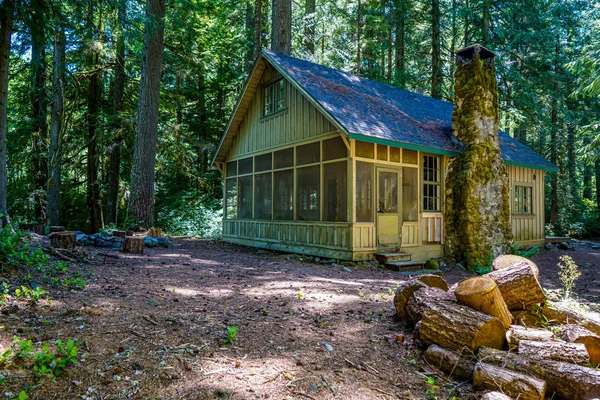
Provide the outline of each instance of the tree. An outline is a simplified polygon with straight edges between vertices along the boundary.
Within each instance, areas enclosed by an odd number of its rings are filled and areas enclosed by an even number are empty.
[[[315,17],[316,11],[316,0],[305,0],[305,6],[304,29],[304,45],[306,50],[310,55],[314,56],[315,50],[315,25],[316,21]]]
[[[52,95],[50,133],[50,142],[48,156],[48,174],[49,178],[47,188],[47,213],[50,225],[59,225],[59,211],[61,176],[61,149],[60,145],[63,122],[64,104],[63,92],[65,72],[65,32],[62,27],[58,27],[55,33],[54,39],[53,62]]]
[[[432,66],[431,85],[431,96],[435,98],[441,98],[442,72],[440,33],[440,19],[441,17],[440,4],[439,0],[431,0],[431,43],[432,51],[431,62]]]
[[[5,0],[0,8],[0,226],[5,227],[8,223],[7,194],[7,133],[8,129],[7,120],[7,113],[8,91],[10,50],[14,8],[14,0]]]
[[[272,5],[271,34],[271,49],[276,52],[288,55],[290,55],[292,50],[291,46],[292,8],[292,4],[291,0],[273,0]]]
[[[147,0],[142,63],[142,68],[136,132],[134,147],[134,156],[131,177],[131,193],[129,211],[132,218],[146,227],[151,227],[154,222],[154,185],[157,141],[158,117],[163,50],[164,32],[165,0]]]

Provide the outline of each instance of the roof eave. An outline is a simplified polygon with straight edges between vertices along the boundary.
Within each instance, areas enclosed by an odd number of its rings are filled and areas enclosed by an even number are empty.
[[[379,144],[408,149],[413,150],[421,151],[433,154],[443,155],[455,157],[459,155],[459,152],[452,151],[448,150],[412,144],[400,142],[362,134],[356,133],[350,133],[349,136],[351,139],[360,140],[366,142]]]

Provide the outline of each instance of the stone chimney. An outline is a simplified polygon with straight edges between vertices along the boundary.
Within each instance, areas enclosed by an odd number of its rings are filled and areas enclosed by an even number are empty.
[[[484,267],[490,264],[494,257],[508,252],[512,243],[512,232],[510,222],[508,174],[500,153],[498,133],[498,99],[494,60],[495,54],[483,46],[473,45],[457,52],[456,57],[457,67],[455,75],[455,100],[452,121],[453,136],[465,146],[460,155],[450,161],[446,177],[445,232],[445,251],[448,258],[457,262],[465,263],[472,270]]]

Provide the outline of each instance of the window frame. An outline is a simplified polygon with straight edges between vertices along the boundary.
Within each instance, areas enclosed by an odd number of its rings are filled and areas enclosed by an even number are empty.
[[[524,216],[531,216],[535,215],[533,208],[534,198],[534,185],[530,183],[517,182],[513,184],[512,199],[512,211],[513,215]],[[529,211],[527,212],[524,211],[525,201],[525,192],[529,190]],[[517,188],[522,189],[519,195],[519,199],[517,199]],[[521,209],[522,210],[518,211],[518,207],[519,203],[521,205]]]
[[[422,201],[422,212],[438,213],[443,212],[442,205],[442,157],[428,154],[422,154],[421,177],[422,175],[422,193],[421,197]],[[433,171],[436,176],[437,181],[426,180],[426,167],[425,160],[426,158],[437,159],[437,168],[427,167],[427,172]],[[437,196],[432,197],[427,195],[427,190],[428,186],[437,187]],[[434,199],[438,208],[435,209],[429,209],[427,205],[429,199]]]
[[[286,82],[284,78],[280,78],[266,84],[262,86],[262,118],[267,118],[278,114],[287,110],[287,86]],[[283,85],[281,92],[281,98],[277,97],[279,93],[276,86],[277,85],[282,83]],[[277,106],[279,100],[281,100],[281,108]],[[273,103],[268,103],[272,99],[274,99]],[[272,88],[274,91],[270,92]]]

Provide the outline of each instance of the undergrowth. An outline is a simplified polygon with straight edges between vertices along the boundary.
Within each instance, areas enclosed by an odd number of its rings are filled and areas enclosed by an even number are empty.
[[[157,225],[163,227],[164,231],[170,234],[175,235],[195,236],[208,239],[220,239],[222,235],[222,223],[223,215],[222,204],[220,200],[208,199],[203,196],[198,196],[192,193],[187,193],[179,198],[171,204],[163,206],[157,217]]]

